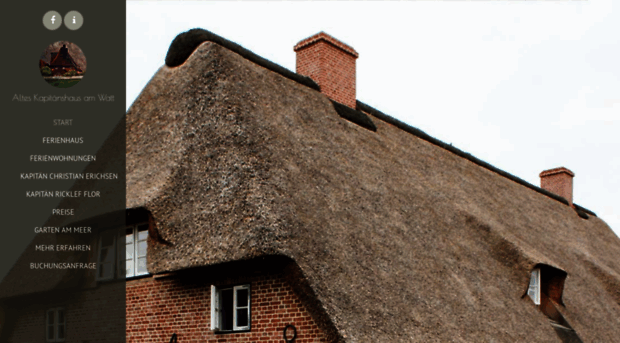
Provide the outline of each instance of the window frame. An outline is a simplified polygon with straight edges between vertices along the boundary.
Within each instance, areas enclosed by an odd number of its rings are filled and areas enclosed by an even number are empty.
[[[212,285],[211,288],[211,330],[217,333],[231,333],[251,331],[251,284],[238,284],[240,285],[228,286],[221,286],[223,287]],[[226,330],[222,329],[222,305],[221,292],[228,290],[233,290],[233,298],[232,309],[233,317],[232,330]],[[241,309],[247,309],[247,326],[237,326],[237,310]],[[238,301],[237,294],[239,290],[247,290],[247,306],[238,306]]]
[[[146,259],[148,247],[148,223],[137,223],[139,224],[130,225],[126,226],[125,231],[125,235],[123,236],[125,239],[122,245],[125,249],[124,248],[122,254],[119,250],[119,264],[124,263],[126,265],[120,265],[118,269],[119,274],[119,278],[123,278],[123,275],[120,275],[123,270],[125,271],[124,278],[130,278],[137,277],[149,274],[146,268]],[[126,233],[129,228],[132,228],[133,234],[132,240],[131,244],[133,245],[133,253],[132,257],[133,263],[133,271],[131,275],[127,275],[127,269],[126,264],[129,260],[126,255],[126,249],[128,244],[126,238]],[[144,241],[147,246],[144,255],[139,255],[139,243]],[[145,271],[138,273],[139,260],[143,258],[145,262]],[[139,228],[144,227],[145,225],[146,229],[141,231],[146,231],[147,233],[144,239],[139,239]],[[119,247],[121,244],[119,241]],[[121,254],[125,256],[120,256]]]
[[[96,281],[102,281],[113,280],[117,274],[116,269],[117,259],[116,252],[117,238],[117,234],[118,229],[114,229],[101,232],[98,239],[97,263],[96,276]],[[112,262],[106,262],[102,261],[102,255],[103,249],[107,249],[112,251],[106,256],[112,256]],[[101,275],[102,270],[103,266],[111,263],[111,272],[107,275]],[[110,245],[103,246],[104,236],[112,234],[112,244]]]
[[[108,281],[116,279],[129,279],[149,275],[148,268],[141,272],[137,273],[139,262],[142,258],[146,262],[146,258],[148,249],[148,222],[141,222],[139,223],[125,226],[123,230],[119,228],[101,232],[98,244],[96,278],[97,281]],[[107,256],[112,256],[114,260],[105,262],[102,259],[103,249],[111,250]],[[104,235],[112,235],[112,244],[103,247]],[[133,253],[131,259],[127,259],[126,248],[131,243]],[[139,243],[144,242],[147,246],[143,255],[139,255]],[[111,271],[105,275],[101,275],[103,266],[111,264]],[[132,260],[133,266],[131,275],[127,275],[127,262]],[[127,243],[127,230],[132,229],[132,239],[130,243]],[[147,233],[144,239],[139,239],[139,232],[146,231]],[[139,229],[146,227],[146,229],[141,230]]]
[[[66,322],[66,313],[64,307],[57,307],[55,308],[51,308],[46,310],[45,321],[45,334],[46,342],[62,342],[66,341],[66,336],[67,332],[66,327],[67,327]],[[54,322],[50,325],[49,322],[49,316],[52,312],[54,317]],[[53,338],[49,338],[49,326],[53,327]],[[62,326],[64,329],[64,337],[59,337],[60,327]],[[61,311],[63,314],[63,320],[62,325],[59,320],[59,315]]]
[[[527,295],[531,298],[535,305],[541,305],[541,272],[540,268],[534,268],[531,273],[530,281],[528,286]]]

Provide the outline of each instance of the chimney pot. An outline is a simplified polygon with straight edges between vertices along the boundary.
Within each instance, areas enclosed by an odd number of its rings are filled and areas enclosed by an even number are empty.
[[[557,168],[546,170],[540,173],[541,183],[541,188],[565,198],[572,207],[573,203],[573,177],[576,175],[571,171],[564,167]]]
[[[333,100],[348,106],[354,109],[356,108],[356,60],[359,54],[351,47],[323,32],[319,33],[301,41],[293,48],[296,53],[296,73],[312,78],[321,88],[321,92]]]

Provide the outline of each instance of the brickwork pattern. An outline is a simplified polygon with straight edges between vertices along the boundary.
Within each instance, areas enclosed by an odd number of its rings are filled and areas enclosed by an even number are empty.
[[[84,290],[80,292],[43,295],[38,299],[30,298],[22,302],[22,307],[16,312],[6,314],[15,318],[14,328],[6,342],[46,342],[46,314],[48,309],[60,307],[64,308],[66,317],[66,334],[65,343],[81,343],[86,342],[90,343],[122,341],[122,334],[125,330],[125,321],[122,315],[125,310],[125,300],[117,298],[124,296],[123,284],[111,285],[107,284],[96,289]],[[111,337],[115,333],[118,337]],[[18,308],[16,305],[10,308]]]
[[[305,40],[299,43],[295,48],[297,54],[296,65],[296,73],[312,78],[321,88],[321,92],[336,101],[355,109],[356,107],[356,65],[357,53],[351,48],[336,40],[331,37],[321,33]]]
[[[563,197],[568,200],[569,204],[573,205],[573,181],[574,173],[563,167],[547,170],[540,173],[541,183],[541,188]]]
[[[322,330],[317,326],[307,310],[302,305],[283,275],[277,274],[230,280],[223,280],[218,286],[250,284],[251,292],[251,330],[247,332],[215,334],[210,328],[210,284],[203,282],[187,282],[174,277],[159,279],[148,278],[127,282],[127,343],[168,342],[173,333],[177,334],[179,343],[207,342],[211,343],[246,342],[284,343],[283,330],[289,323],[297,328],[297,338],[294,343],[311,343],[326,342]]]

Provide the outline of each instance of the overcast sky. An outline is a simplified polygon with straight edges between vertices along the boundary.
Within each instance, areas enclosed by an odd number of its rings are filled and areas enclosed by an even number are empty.
[[[620,236],[620,154],[620,6],[613,8],[611,0],[592,1],[436,2],[354,2],[307,1],[301,2],[225,1],[221,2],[163,2],[129,1],[127,7],[127,107],[131,104],[163,62],[169,45],[177,34],[196,27],[204,28],[235,42],[263,57],[294,71],[295,55],[292,49],[297,42],[322,30],[356,49],[360,56],[357,62],[357,98],[366,103],[533,184],[540,185],[538,174],[543,170],[563,166],[574,171],[574,202],[597,213]]]

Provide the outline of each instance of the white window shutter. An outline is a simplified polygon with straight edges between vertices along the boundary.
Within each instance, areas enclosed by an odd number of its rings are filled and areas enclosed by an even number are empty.
[[[541,301],[540,300],[541,283],[540,276],[540,270],[541,269],[537,268],[533,270],[532,269],[530,282],[528,290],[528,295],[533,301],[536,305],[540,305]]]
[[[216,286],[211,285],[211,330],[216,331],[220,330],[220,320],[221,316],[220,315],[221,311],[218,291]]]

